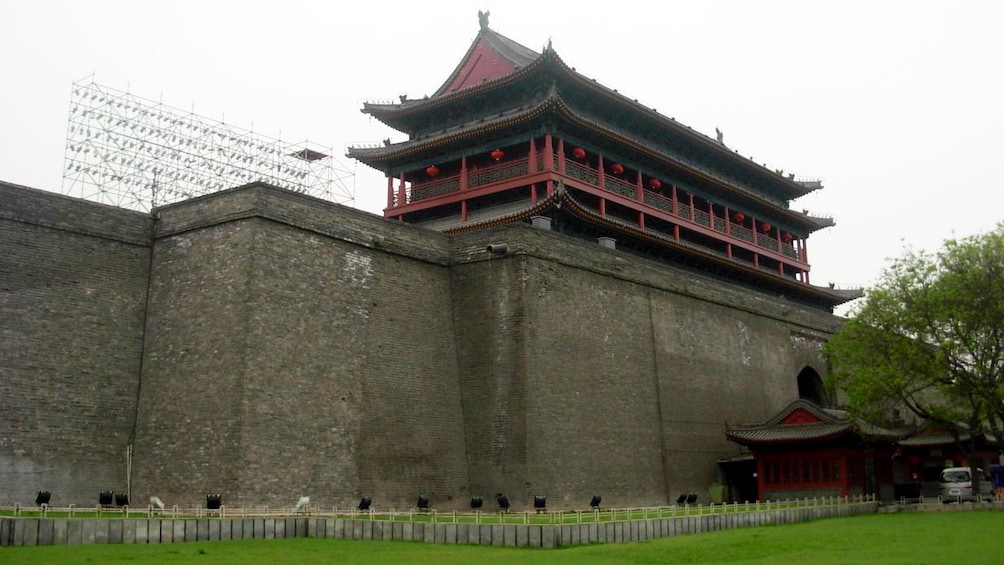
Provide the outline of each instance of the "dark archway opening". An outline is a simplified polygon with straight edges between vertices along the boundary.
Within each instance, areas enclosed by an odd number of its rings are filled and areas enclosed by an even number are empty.
[[[799,398],[811,401],[821,407],[829,407],[828,395],[826,393],[822,380],[817,372],[810,367],[806,367],[798,374],[797,381]]]

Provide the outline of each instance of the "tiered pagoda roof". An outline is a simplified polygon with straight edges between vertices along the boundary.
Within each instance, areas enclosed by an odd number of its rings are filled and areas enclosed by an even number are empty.
[[[422,163],[441,162],[470,148],[471,141],[488,134],[495,139],[529,129],[528,125],[561,122],[563,130],[597,142],[600,148],[615,139],[640,160],[660,162],[667,169],[721,185],[722,191],[735,192],[734,179],[721,179],[721,166],[749,179],[756,189],[744,191],[740,198],[751,198],[776,207],[821,188],[820,181],[803,181],[756,163],[719,142],[580,73],[565,64],[550,44],[539,54],[484,26],[459,65],[433,96],[396,103],[365,103],[362,111],[410,137],[407,141],[376,147],[351,148],[348,155],[392,175]],[[833,226],[833,220],[790,211],[790,219],[812,230]]]
[[[805,180],[759,164],[711,138],[570,68],[549,43],[539,53],[492,30],[484,17],[476,37],[455,69],[431,96],[388,103],[365,103],[362,111],[408,136],[406,141],[349,149],[348,156],[384,172],[388,178],[387,217],[416,222],[442,231],[457,232],[526,219],[537,213],[568,216],[589,234],[617,236],[618,241],[679,262],[684,262],[827,309],[861,296],[860,290],[846,291],[809,285],[804,241],[811,233],[835,225],[832,219],[790,209],[789,202],[822,187],[818,180]]]

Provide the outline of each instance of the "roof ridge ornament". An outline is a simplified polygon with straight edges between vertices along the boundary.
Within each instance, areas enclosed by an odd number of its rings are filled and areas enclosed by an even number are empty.
[[[489,30],[489,21],[490,11],[483,12],[479,10],[478,12],[479,24],[481,30]]]

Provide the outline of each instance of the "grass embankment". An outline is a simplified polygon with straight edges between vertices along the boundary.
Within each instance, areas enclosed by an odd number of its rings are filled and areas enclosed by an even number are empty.
[[[782,563],[843,564],[866,563],[940,564],[953,562],[1004,564],[1004,513],[995,511],[883,514],[815,521],[797,524],[741,529],[674,537],[638,543],[593,545],[549,550],[544,549],[441,545],[406,542],[351,541],[324,539],[257,540],[142,545],[100,545],[0,548],[0,563],[16,563],[22,565],[126,562],[219,564],[224,563],[275,563],[290,564],[349,563],[391,564],[418,563],[456,564],[483,561],[526,565],[564,563]]]

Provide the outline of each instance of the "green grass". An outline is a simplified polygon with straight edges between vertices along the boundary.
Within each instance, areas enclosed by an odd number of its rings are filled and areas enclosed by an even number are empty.
[[[602,544],[556,549],[507,548],[424,544],[415,542],[354,541],[319,539],[257,540],[141,545],[103,545],[0,548],[0,563],[37,564],[133,562],[145,565],[161,563],[279,563],[286,564],[353,563],[381,564],[428,563],[446,564],[479,562],[532,564],[580,563],[771,563],[844,564],[867,563],[940,564],[962,562],[969,564],[1004,564],[1004,511],[960,511],[948,512],[883,514],[823,520],[789,525],[739,529],[675,537],[631,544]]]

